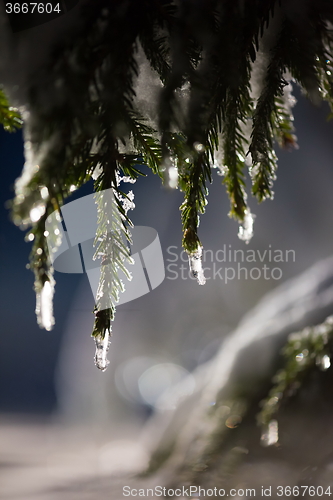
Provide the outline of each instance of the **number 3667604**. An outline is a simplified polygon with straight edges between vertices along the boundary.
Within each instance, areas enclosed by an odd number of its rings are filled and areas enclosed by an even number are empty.
[[[6,3],[5,5],[7,14],[14,14],[12,13],[19,14],[19,13],[28,14],[37,13],[42,14],[47,13],[49,14],[55,12],[59,14],[61,13],[60,3],[53,5],[50,3],[44,3],[38,2],[40,3]]]

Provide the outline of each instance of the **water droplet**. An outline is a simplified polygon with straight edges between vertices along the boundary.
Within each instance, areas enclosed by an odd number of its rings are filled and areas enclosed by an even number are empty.
[[[31,242],[32,241],[33,241],[35,237],[33,233],[29,233],[26,239]]]
[[[31,209],[29,215],[32,223],[33,222],[38,222],[45,212],[45,206],[43,203],[39,203],[39,204],[35,206]]]
[[[253,235],[253,225],[255,216],[250,212],[250,209],[246,209],[244,213],[244,219],[242,223],[240,224],[238,233],[238,237],[247,244],[248,244],[251,239]]]
[[[40,190],[42,199],[45,200],[48,198],[49,194],[48,188],[45,186],[43,186]]]
[[[37,255],[42,255],[43,251],[42,248],[38,248],[36,251]]]
[[[199,153],[201,153],[205,151],[205,147],[202,143],[198,142],[195,142],[193,145],[195,150]]]
[[[49,235],[49,231],[45,230],[43,234],[44,234],[45,237],[48,237]]]
[[[75,185],[71,185],[69,189],[70,192],[74,192],[77,188]]]
[[[110,334],[109,330],[105,330],[105,334],[103,339],[101,335],[96,336],[95,339],[96,350],[95,355],[95,364],[97,368],[104,372],[107,368],[110,362],[107,358],[107,355],[111,341],[110,340]]]
[[[271,420],[266,428],[262,434],[261,438],[261,442],[263,446],[271,446],[278,443],[279,438],[278,431],[278,422],[275,420]]]
[[[200,245],[195,253],[189,254],[189,261],[190,271],[192,275],[197,281],[200,285],[204,285],[206,282],[203,269],[202,266],[202,248]]]
[[[225,424],[227,427],[232,429],[238,427],[242,421],[242,417],[240,415],[234,414],[232,415],[231,415],[226,419]]]
[[[178,169],[175,167],[170,167],[168,171],[168,186],[172,189],[173,189],[177,188],[178,184]]]
[[[320,362],[318,363],[321,369],[321,370],[326,371],[331,365],[330,357],[327,355],[323,355],[318,361]]]
[[[172,189],[176,189],[178,185],[178,169],[176,164],[176,160],[169,156],[164,159],[162,166],[162,170],[164,171],[165,182],[166,186]]]

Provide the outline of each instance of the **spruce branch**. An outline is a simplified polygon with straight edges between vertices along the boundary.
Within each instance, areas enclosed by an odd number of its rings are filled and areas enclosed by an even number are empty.
[[[156,136],[156,132],[153,128],[146,124],[143,118],[133,109],[131,109],[126,111],[126,121],[136,150],[142,157],[144,164],[147,164],[154,174],[162,176],[162,173],[160,168],[162,155],[161,152],[161,146]]]
[[[97,249],[104,257],[101,286],[110,300],[109,307],[97,309],[94,336],[99,337],[103,356],[100,362],[105,364],[105,333],[110,333],[116,300],[122,287],[116,271],[121,268],[126,275],[130,220],[126,212],[132,201],[131,196],[122,192],[119,183],[122,175],[133,181],[141,175],[140,165],[146,164],[171,187],[177,187],[184,193],[184,201],[180,208],[183,227],[183,245],[189,256],[193,272],[204,282],[199,270],[201,245],[198,233],[199,219],[207,203],[207,185],[212,179],[211,170],[217,155],[223,159],[224,182],[231,205],[230,215],[241,223],[240,237],[247,242],[252,234],[253,219],[248,209],[245,188],[245,161],[247,148],[252,158],[252,192],[258,201],[273,197],[272,186],[276,173],[275,139],[284,147],[296,146],[292,119],[289,80],[295,81],[312,100],[325,99],[333,110],[333,86],[332,39],[333,5],[327,0],[308,0],[298,20],[283,2],[277,0],[237,2],[233,0],[201,0],[194,2],[176,2],[172,0],[117,0],[95,0],[85,4],[81,26],[75,34],[62,41],[29,84],[24,126],[26,163],[21,178],[17,181],[12,213],[15,224],[32,227],[29,237],[35,240],[30,266],[35,270],[36,291],[43,292],[46,283],[53,284],[51,260],[48,251],[43,225],[52,212],[59,209],[73,190],[80,187],[93,176],[97,193],[110,189],[114,196],[113,214],[116,226],[109,231],[100,206],[100,222]],[[135,82],[140,70],[137,53],[139,43],[152,69],[159,77],[161,85],[155,120],[140,105],[140,95],[135,95]],[[259,49],[267,59],[263,87],[257,100],[252,95],[251,82]],[[0,120],[9,131],[21,124],[18,111],[10,107],[1,89],[0,94]],[[114,232],[112,245],[104,235]],[[270,50],[262,37],[267,34],[270,41]],[[251,137],[246,130],[252,121]]]
[[[7,97],[3,88],[0,88],[0,122],[3,126],[6,131],[12,132],[21,127],[23,123],[21,116],[17,108],[11,107],[9,104]]]
[[[260,202],[267,198],[273,198],[272,185],[275,179],[276,165],[276,156],[273,147],[274,131],[280,127],[276,122],[278,111],[276,107],[276,98],[282,97],[284,87],[289,83],[284,79],[285,66],[286,62],[284,58],[285,51],[288,50],[289,40],[289,33],[287,27],[283,26],[278,40],[271,52],[271,59],[269,63],[263,89],[256,106],[253,117],[253,127],[251,135],[251,143],[249,149],[252,159],[251,175],[253,184],[252,193]]]
[[[314,367],[324,371],[330,367],[330,362],[333,346],[333,317],[329,316],[322,324],[306,328],[302,331],[290,335],[287,342],[282,351],[283,361],[283,367],[277,372],[272,381],[273,386],[268,395],[261,403],[262,409],[258,416],[258,423],[262,426],[267,427],[273,418],[278,415],[278,411],[282,404],[285,404],[289,397],[293,397],[300,390],[307,375]]]
[[[181,180],[184,192],[184,201],[180,208],[181,212],[183,232],[183,237],[182,244],[185,250],[190,254],[196,253],[201,245],[197,232],[199,223],[199,214],[203,214],[205,210],[207,193],[206,182],[206,178],[210,176],[210,166],[207,160],[207,153],[203,152],[198,154],[194,161],[185,172],[182,173]]]

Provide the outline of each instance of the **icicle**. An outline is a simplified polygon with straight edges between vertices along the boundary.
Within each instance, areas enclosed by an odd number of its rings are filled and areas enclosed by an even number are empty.
[[[278,422],[275,420],[271,420],[262,435],[261,438],[262,445],[267,447],[278,443],[279,436],[278,433]]]
[[[173,189],[177,188],[178,184],[178,170],[175,166],[171,166],[168,170],[168,186],[172,189]]]
[[[43,200],[47,200],[49,196],[49,191],[47,187],[46,186],[42,186],[40,190],[41,196]]]
[[[197,279],[197,281],[200,285],[204,285],[206,282],[203,269],[202,266],[202,248],[200,245],[195,253],[188,254],[189,258],[189,261],[190,271],[193,277]]]
[[[176,189],[178,186],[178,169],[176,165],[176,160],[174,159],[170,156],[168,156],[168,157],[164,159],[162,166],[162,170],[164,170],[165,182],[166,186],[172,189]]]
[[[29,214],[32,223],[38,222],[40,218],[44,215],[45,211],[45,204],[43,203],[39,203],[35,205],[34,205]]]
[[[329,356],[326,353],[325,355],[319,356],[317,357],[316,362],[319,367],[322,371],[326,371],[331,365],[331,361]]]
[[[110,340],[110,334],[109,330],[105,330],[104,340],[100,335],[95,337],[96,352],[95,353],[95,364],[97,368],[104,372],[107,368],[110,362],[107,358],[107,355],[111,341]]]
[[[250,212],[250,209],[246,209],[244,213],[245,213],[243,222],[240,224],[238,234],[239,239],[243,240],[247,245],[251,239],[253,235],[253,225],[255,216]]]
[[[41,291],[37,292],[36,299],[36,310],[37,320],[40,327],[44,328],[48,331],[50,331],[54,325],[53,308],[54,280],[50,281],[46,281]]]

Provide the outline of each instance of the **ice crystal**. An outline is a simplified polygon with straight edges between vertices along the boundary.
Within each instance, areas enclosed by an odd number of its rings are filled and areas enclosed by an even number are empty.
[[[134,199],[134,195],[133,191],[129,191],[127,195],[125,196],[124,196],[120,194],[116,194],[116,196],[121,202],[121,203],[126,216],[129,210],[133,210],[135,207]]]

